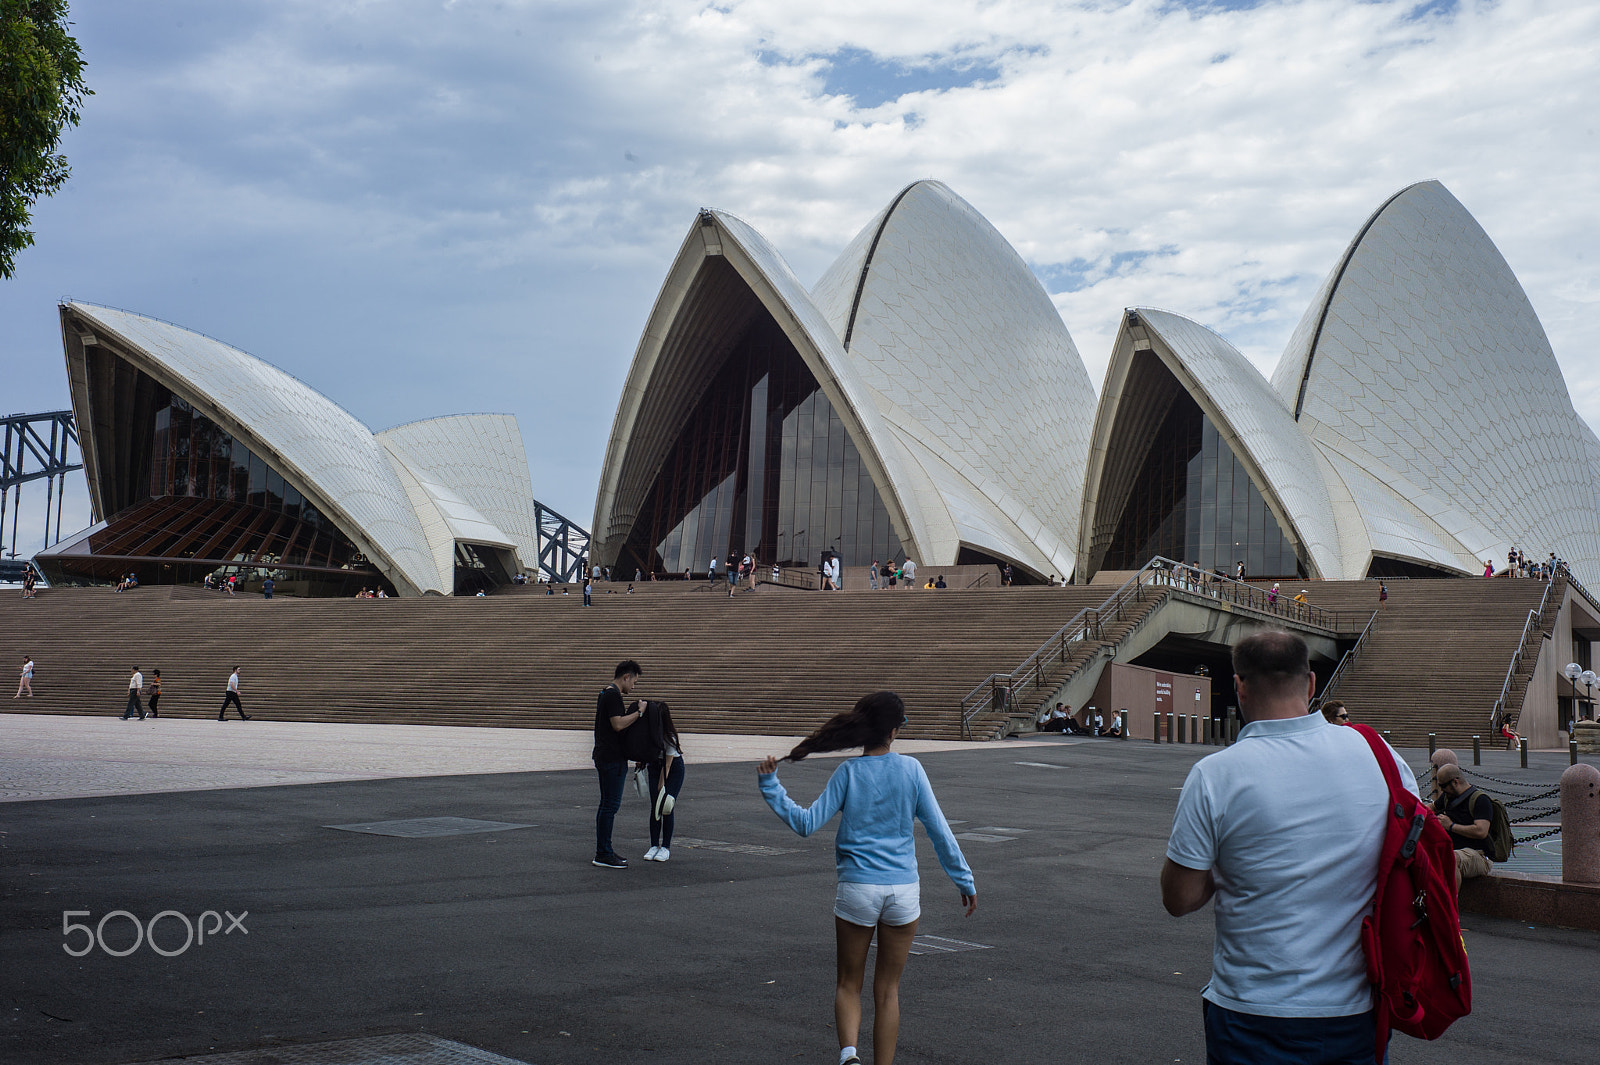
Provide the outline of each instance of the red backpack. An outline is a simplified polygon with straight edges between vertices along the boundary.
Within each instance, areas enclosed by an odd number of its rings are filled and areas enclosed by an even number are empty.
[[[1428,1041],[1439,1037],[1453,1021],[1471,1012],[1471,978],[1459,921],[1453,846],[1448,834],[1419,799],[1403,786],[1388,744],[1369,726],[1352,725],[1367,741],[1378,761],[1391,794],[1385,836],[1380,854],[1373,912],[1362,921],[1362,944],[1368,961],[1368,976],[1375,989],[1376,1061],[1382,1065],[1391,1029]]]

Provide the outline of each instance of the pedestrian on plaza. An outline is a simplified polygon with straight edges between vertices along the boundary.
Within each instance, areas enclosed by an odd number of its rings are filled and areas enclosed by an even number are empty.
[[[162,693],[161,680],[161,673],[160,669],[154,669],[148,705],[150,719],[158,718],[158,704]]]
[[[712,555],[708,563],[708,583],[710,587],[715,588],[717,580],[717,574],[718,558]]]
[[[140,701],[144,681],[139,667],[135,666],[129,679],[127,704],[122,719],[127,720],[136,713],[140,721],[145,720],[146,716],[145,710]]]
[[[1320,711],[1329,724],[1344,725],[1350,724],[1351,718],[1347,708],[1343,702],[1338,700],[1328,700],[1321,704]]]
[[[1246,579],[1246,566],[1244,560],[1239,560],[1236,567],[1235,579],[1242,582]]]
[[[1447,763],[1438,767],[1435,773],[1435,782],[1438,793],[1433,804],[1433,809],[1440,823],[1449,834],[1456,859],[1456,884],[1458,892],[1463,879],[1488,876],[1492,869],[1490,835],[1494,813],[1493,800],[1487,794],[1468,783],[1458,765]]]
[[[583,595],[583,605],[586,607],[592,606],[592,583],[590,578],[585,578],[582,591]]]
[[[23,654],[23,663],[20,670],[19,687],[13,698],[18,698],[26,694],[29,698],[33,697],[31,686],[34,668],[34,663],[30,655]]]
[[[881,582],[879,572],[880,561],[874,558],[869,571],[869,589],[875,591],[881,589]]]
[[[860,1032],[866,957],[876,932],[878,947],[873,980],[875,1065],[893,1065],[899,1026],[899,985],[920,915],[920,893],[913,820],[921,821],[946,874],[956,886],[967,917],[977,908],[974,880],[919,761],[891,753],[891,746],[907,719],[902,699],[886,690],[862,697],[849,712],[835,715],[794,748],[784,760],[800,761],[809,754],[863,748],[863,755],[841,763],[816,801],[807,809],[791,800],[776,775],[778,760],[770,755],[759,764],[759,784],[769,806],[801,836],[809,836],[841,812],[836,838],[837,889],[834,909],[837,959],[835,1014],[841,1065],[861,1065],[856,1050]]]
[[[651,846],[644,856],[646,861],[667,862],[670,857],[670,847],[675,825],[673,810],[684,783],[685,767],[681,743],[666,701],[652,700],[644,703],[644,723],[651,750],[658,755],[646,763],[651,801],[649,814]]]
[[[1385,610],[1388,597],[1388,593],[1385,582],[1380,581],[1379,590],[1379,610]]]
[[[916,562],[913,559],[907,558],[903,564],[902,569],[902,574],[905,585],[908,589],[915,588]]]
[[[628,762],[621,733],[643,717],[644,707],[637,701],[625,707],[623,699],[633,690],[643,671],[638,663],[632,659],[623,661],[615,667],[613,682],[601,690],[597,699],[592,758],[596,768],[600,787],[600,799],[596,817],[596,849],[592,864],[603,868],[624,869],[628,862],[614,851],[612,844],[614,820],[620,805],[628,770]]]
[[[262,592],[264,599],[269,600],[273,597],[275,585],[273,578],[269,575],[262,581]]]
[[[728,597],[733,597],[737,587],[737,582],[743,571],[743,563],[738,562],[730,555],[726,569],[726,577],[728,588]]]
[[[1299,1065],[1365,1065],[1384,1060],[1385,1047],[1376,1047],[1376,1019],[1362,940],[1362,923],[1372,906],[1390,799],[1384,773],[1365,737],[1353,728],[1333,728],[1307,708],[1316,686],[1304,640],[1287,632],[1269,631],[1248,636],[1233,648],[1234,683],[1244,724],[1235,744],[1200,760],[1190,771],[1180,796],[1160,880],[1163,905],[1175,917],[1195,912],[1214,897],[1215,943],[1210,981],[1200,993],[1209,1062],[1293,1062]],[[1403,759],[1385,747],[1407,789],[1416,794],[1415,778]]]
[[[36,579],[36,575],[31,565],[25,566],[23,578],[23,599],[29,599],[34,598],[36,594],[35,587]]]
[[[240,717],[243,721],[252,719],[243,710],[240,698],[240,667],[236,665],[228,679],[223,703],[217,721],[225,720],[226,711],[230,704],[236,707]]]

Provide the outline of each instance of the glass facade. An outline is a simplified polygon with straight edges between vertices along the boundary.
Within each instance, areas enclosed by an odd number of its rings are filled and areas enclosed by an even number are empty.
[[[845,425],[781,330],[763,315],[737,343],[688,418],[650,489],[616,565],[623,572],[639,570],[667,575],[705,571],[712,556],[722,560],[749,552],[763,563],[812,567],[829,551],[837,553],[846,567],[902,557],[901,545],[882,500]]]
[[[1137,477],[1101,568],[1112,570],[1135,570],[1156,556],[1199,563],[1202,568],[1232,573],[1242,559],[1250,577],[1299,577],[1305,573],[1292,545],[1242,464],[1194,400],[1180,393],[1156,434],[1144,464]]]
[[[199,583],[208,576],[236,575],[250,582],[271,575],[286,594],[345,595],[364,587],[394,589],[359,552],[357,547],[262,458],[179,397],[140,374],[135,390],[148,401],[137,405],[128,427],[133,440],[146,442],[118,455],[114,466],[132,480],[111,487],[120,508],[98,529],[39,558],[53,579],[65,583],[114,580],[131,570],[144,583]]]

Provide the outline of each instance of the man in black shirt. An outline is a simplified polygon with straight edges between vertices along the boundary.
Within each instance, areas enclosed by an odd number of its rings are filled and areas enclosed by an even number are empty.
[[[615,853],[612,847],[612,833],[615,816],[620,807],[628,767],[621,732],[641,718],[643,706],[637,701],[630,705],[624,705],[624,697],[632,691],[642,671],[637,661],[624,660],[614,670],[614,682],[599,692],[594,730],[595,740],[592,757],[598,773],[601,795],[596,818],[597,845],[593,865],[606,868],[626,869],[627,861]]]
[[[1455,850],[1458,889],[1463,878],[1487,876],[1492,867],[1488,854],[1490,844],[1489,837],[1494,814],[1492,801],[1489,796],[1471,786],[1457,766],[1447,763],[1437,769],[1435,779],[1439,792],[1433,806],[1441,824],[1449,833]]]

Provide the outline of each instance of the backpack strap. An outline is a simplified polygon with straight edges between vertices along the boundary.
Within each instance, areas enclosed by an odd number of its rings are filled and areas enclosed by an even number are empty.
[[[1409,858],[1414,853],[1426,823],[1428,814],[1419,799],[1405,788],[1400,778],[1391,749],[1378,732],[1369,726],[1361,724],[1352,724],[1344,727],[1351,728],[1360,733],[1371,749],[1383,774],[1390,793],[1391,813],[1396,817],[1405,821],[1409,814],[1410,825],[1409,832],[1400,852],[1402,856]]]

